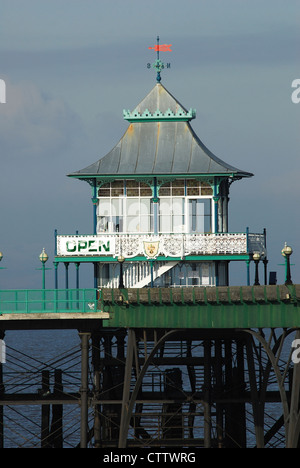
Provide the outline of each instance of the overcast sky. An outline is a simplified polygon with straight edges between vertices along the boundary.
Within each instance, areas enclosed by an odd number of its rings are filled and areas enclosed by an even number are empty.
[[[1,177],[0,194],[0,211],[1,215],[0,248],[4,255],[0,272],[0,288],[41,288],[41,266],[38,256],[44,246],[49,256],[46,287],[53,287],[54,229],[63,234],[91,234],[93,224],[91,190],[87,183],[70,179],[65,175],[87,166],[106,154],[120,139],[129,124],[123,120],[123,109],[133,110],[155,85],[155,71],[147,69],[147,63],[153,63],[156,57],[147,47],[154,46],[158,34],[162,43],[172,44],[172,51],[161,55],[164,61],[171,63],[171,68],[162,73],[162,84],[187,108],[196,108],[197,116],[192,125],[200,139],[218,157],[242,170],[254,173],[253,178],[236,182],[231,186],[229,229],[233,232],[244,232],[248,225],[251,232],[260,232],[267,228],[268,271],[277,271],[278,283],[284,283],[283,258],[280,254],[285,242],[292,246],[292,280],[300,283],[299,203],[300,187],[299,129],[300,105],[292,102],[292,80],[299,78],[300,8],[299,0],[133,0],[0,0],[0,76],[7,84],[6,104],[0,104]],[[246,266],[242,265],[242,273],[232,266],[232,284],[246,284]],[[87,268],[81,284],[85,287],[94,286]],[[64,272],[61,264],[59,271],[60,287],[64,287]],[[73,273],[70,266],[70,287],[75,287],[72,277]]]

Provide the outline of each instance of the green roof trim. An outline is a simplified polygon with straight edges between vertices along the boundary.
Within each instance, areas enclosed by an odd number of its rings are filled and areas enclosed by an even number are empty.
[[[130,122],[145,122],[149,121],[153,122],[168,121],[182,121],[186,122],[196,118],[196,110],[191,108],[188,112],[180,108],[175,113],[169,108],[164,114],[160,110],[156,110],[153,114],[147,109],[141,114],[136,110],[132,112],[129,110],[123,110],[123,115],[124,119]]]

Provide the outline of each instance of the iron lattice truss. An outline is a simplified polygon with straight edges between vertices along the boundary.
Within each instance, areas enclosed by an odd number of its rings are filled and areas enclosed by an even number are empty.
[[[7,344],[7,364],[2,366],[1,393],[1,445],[5,447],[72,447],[85,446],[98,448],[129,447],[216,447],[297,447],[299,436],[299,413],[298,409],[299,387],[298,366],[291,361],[293,340],[299,336],[298,329],[232,330],[196,330],[126,329],[103,330],[92,333],[81,333],[81,348],[77,346],[45,363],[36,358],[22,354]]]
[[[236,332],[232,330],[211,333],[206,331],[150,330],[131,330],[126,338],[128,342],[125,366],[120,366],[119,360],[124,361],[124,357],[118,354],[120,336],[109,334],[102,338],[111,357],[114,350],[114,342],[116,355],[107,362],[106,372],[110,375],[110,389],[103,393],[111,398],[109,406],[102,398],[101,415],[105,429],[100,442],[100,446],[139,447],[160,446],[220,447],[274,447],[289,444],[290,424],[291,386],[293,370],[287,350],[293,349],[287,344],[296,331],[268,330],[268,337],[263,330],[258,331],[248,330]],[[118,403],[112,405],[111,395],[119,392]],[[107,380],[102,384],[105,389]]]

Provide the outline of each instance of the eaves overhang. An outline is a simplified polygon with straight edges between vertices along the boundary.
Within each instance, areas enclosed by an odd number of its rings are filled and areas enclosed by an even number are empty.
[[[192,177],[196,176],[207,177],[227,177],[235,180],[246,177],[253,177],[252,173],[243,171],[225,162],[212,153],[203,143],[191,127],[190,120],[195,117],[195,111],[185,109],[161,84],[157,84],[141,103],[132,112],[124,110],[124,118],[129,120],[130,124],[123,136],[111,151],[97,161],[78,171],[67,175],[93,184],[95,179],[114,178],[167,177]]]

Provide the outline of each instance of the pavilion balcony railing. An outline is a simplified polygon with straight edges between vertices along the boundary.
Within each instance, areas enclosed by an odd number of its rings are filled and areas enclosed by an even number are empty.
[[[83,313],[97,311],[98,298],[97,300],[98,292],[96,289],[42,289],[34,290],[30,289],[26,290],[0,290],[0,316],[6,314],[13,314],[52,313],[71,313],[78,312]]]
[[[118,257],[120,254],[126,258],[132,258],[140,256],[153,257],[160,256],[182,258],[195,255],[230,255],[251,254],[258,251],[262,258],[266,257],[266,250],[265,233],[247,233],[170,233],[152,234],[103,233],[96,235],[57,235],[56,248],[57,252],[57,256],[67,257],[74,256],[108,256]],[[152,255],[148,254],[150,246],[152,250]]]

